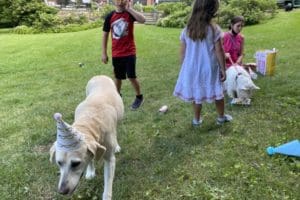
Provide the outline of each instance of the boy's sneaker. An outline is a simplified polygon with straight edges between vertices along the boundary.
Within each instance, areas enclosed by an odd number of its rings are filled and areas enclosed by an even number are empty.
[[[224,124],[225,122],[229,122],[233,120],[232,116],[227,114],[226,114],[222,117],[218,117],[216,120],[217,124],[220,125]]]
[[[197,127],[201,126],[201,125],[203,121],[200,117],[200,120],[193,119],[192,122],[192,126]]]
[[[138,109],[143,103],[144,102],[144,98],[143,97],[139,98],[136,97],[134,101],[131,106],[131,109],[134,110]]]

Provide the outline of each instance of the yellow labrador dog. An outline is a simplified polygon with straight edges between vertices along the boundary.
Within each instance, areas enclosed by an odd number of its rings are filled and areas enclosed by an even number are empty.
[[[86,89],[86,99],[79,104],[76,109],[74,123],[70,125],[64,122],[60,113],[56,113],[54,117],[57,123],[57,139],[50,150],[50,161],[57,164],[60,169],[60,177],[58,185],[58,192],[67,195],[71,195],[76,188],[82,175],[86,171],[85,176],[87,180],[95,177],[94,160],[99,161],[104,159],[104,185],[103,200],[110,200],[112,197],[112,188],[115,169],[115,153],[121,150],[117,140],[117,122],[122,119],[124,111],[124,105],[112,79],[106,76],[94,76],[88,83]]]

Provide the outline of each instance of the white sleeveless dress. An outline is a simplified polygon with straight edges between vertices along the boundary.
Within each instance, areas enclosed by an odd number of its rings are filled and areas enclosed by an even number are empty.
[[[183,61],[176,85],[174,90],[173,95],[187,102],[194,102],[197,104],[201,104],[204,102],[210,103],[220,99],[224,98],[223,89],[223,85],[220,79],[220,68],[215,52],[214,47],[214,43],[220,39],[222,31],[217,25],[213,31],[211,26],[208,29],[207,37],[203,40],[194,41],[188,37],[186,27],[182,32],[180,36],[180,40],[186,44],[185,56]]]

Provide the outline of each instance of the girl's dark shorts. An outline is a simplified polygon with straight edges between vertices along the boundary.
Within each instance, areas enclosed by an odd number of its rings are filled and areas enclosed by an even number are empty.
[[[136,57],[135,55],[131,55],[131,56],[120,57],[116,57],[112,58],[112,64],[114,68],[114,72],[116,80],[117,79],[126,79],[126,77],[131,78],[136,78],[136,69],[135,71],[136,65]]]

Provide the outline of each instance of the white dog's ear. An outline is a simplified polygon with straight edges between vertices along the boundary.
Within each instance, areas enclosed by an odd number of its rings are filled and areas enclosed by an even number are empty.
[[[51,163],[55,163],[56,162],[55,158],[56,146],[56,142],[55,142],[50,149],[50,161]]]
[[[94,142],[92,142],[88,144],[87,145],[88,150],[93,154],[95,160],[101,160],[104,155],[105,151],[106,153],[106,148],[98,143],[99,142],[92,141]]]

